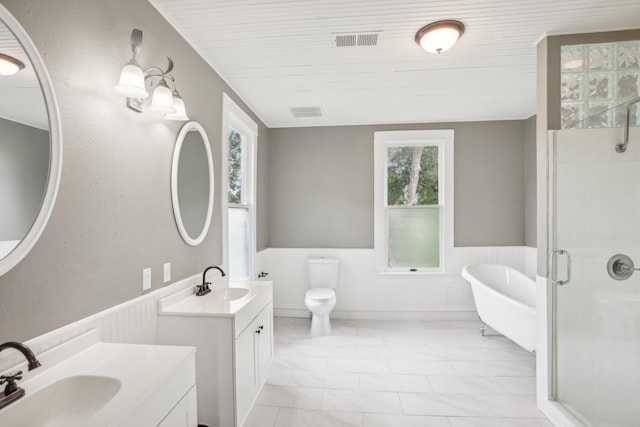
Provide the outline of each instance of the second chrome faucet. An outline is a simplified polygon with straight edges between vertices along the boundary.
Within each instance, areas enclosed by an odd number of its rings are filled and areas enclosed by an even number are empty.
[[[202,296],[207,294],[211,292],[209,285],[212,283],[206,281],[206,275],[208,271],[212,269],[216,269],[220,272],[222,277],[226,276],[225,272],[223,271],[221,267],[217,266],[209,266],[204,270],[202,280],[202,284],[196,286],[197,289],[196,294],[198,296]]]

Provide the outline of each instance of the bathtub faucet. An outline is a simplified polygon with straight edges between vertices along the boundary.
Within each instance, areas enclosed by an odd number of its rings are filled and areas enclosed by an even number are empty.
[[[211,290],[209,286],[211,283],[206,281],[206,275],[208,271],[212,269],[216,269],[220,271],[222,277],[226,276],[225,272],[219,267],[217,266],[210,266],[205,269],[203,273],[202,284],[198,285],[196,285],[197,289],[196,294],[198,296],[202,296],[207,294],[211,292]]]

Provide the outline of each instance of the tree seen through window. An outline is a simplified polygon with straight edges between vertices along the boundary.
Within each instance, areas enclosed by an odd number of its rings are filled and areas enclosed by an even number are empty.
[[[438,205],[438,146],[404,146],[388,148],[387,179],[387,202],[388,206]]]
[[[228,174],[229,172],[228,183],[228,203],[240,204],[243,202],[242,193],[242,176],[243,172],[242,151],[242,138],[241,134],[230,128],[229,133]]]

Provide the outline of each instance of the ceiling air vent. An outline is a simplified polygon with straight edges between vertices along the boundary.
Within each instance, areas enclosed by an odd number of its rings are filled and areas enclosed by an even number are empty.
[[[307,107],[290,107],[290,110],[294,118],[322,117],[323,115],[322,110],[320,106],[311,106]]]
[[[368,46],[376,46],[378,42],[380,36],[380,32],[371,32],[367,33],[361,33],[337,34],[333,35],[333,45],[336,47],[345,47]]]
[[[335,36],[335,46],[338,47],[349,47],[356,46],[357,44],[357,35],[353,34],[347,34],[343,35],[339,35]]]

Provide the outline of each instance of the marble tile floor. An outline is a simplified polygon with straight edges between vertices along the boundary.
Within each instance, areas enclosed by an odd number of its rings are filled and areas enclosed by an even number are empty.
[[[309,337],[310,319],[294,318],[274,318],[274,357],[267,380],[244,427],[503,427],[553,427],[536,406],[535,387],[535,361],[532,355],[500,335],[480,336],[478,321],[416,321],[332,320],[332,336],[317,338]]]

